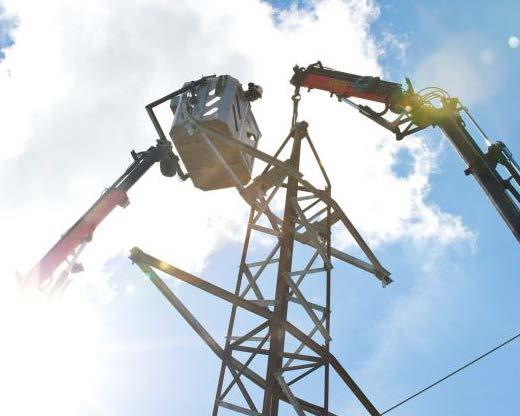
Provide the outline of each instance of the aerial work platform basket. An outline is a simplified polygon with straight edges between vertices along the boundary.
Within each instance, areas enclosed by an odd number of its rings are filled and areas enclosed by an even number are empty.
[[[225,188],[234,186],[232,176],[223,162],[217,159],[219,153],[227,165],[242,184],[247,184],[251,178],[254,158],[250,155],[215,138],[214,132],[256,148],[261,134],[251,110],[249,91],[244,91],[239,81],[228,75],[208,77],[206,82],[172,99],[170,105],[171,109],[174,114],[174,119],[170,134],[172,140],[195,186],[205,191]]]

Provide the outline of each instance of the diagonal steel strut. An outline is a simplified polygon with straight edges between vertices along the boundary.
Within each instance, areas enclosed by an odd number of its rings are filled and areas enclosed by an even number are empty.
[[[151,268],[157,269],[193,286],[220,298],[236,306],[272,321],[278,320],[276,315],[267,308],[255,304],[198,277],[147,254],[136,247],[131,250],[130,259],[139,266],[172,304],[172,300],[178,305],[182,305],[178,299],[173,293],[155,273]],[[281,327],[332,366],[336,372],[366,409],[371,416],[380,416],[379,412],[335,357],[323,347],[289,322],[285,321],[277,321]],[[199,323],[190,318],[184,312],[183,316],[194,329],[212,350],[220,358],[230,366],[237,369],[242,368],[242,363],[225,355],[224,351]],[[244,369],[244,375],[256,384],[265,388],[266,382],[263,378],[250,369]],[[308,404],[300,399],[298,399],[306,411],[318,415],[326,414],[319,406]],[[322,413],[314,413],[311,409],[317,409],[321,409]],[[286,401],[288,399],[283,395],[282,400]]]

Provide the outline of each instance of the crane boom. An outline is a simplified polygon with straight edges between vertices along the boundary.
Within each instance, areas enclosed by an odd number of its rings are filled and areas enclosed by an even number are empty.
[[[148,104],[145,108],[159,137],[156,146],[152,146],[146,151],[138,153],[132,150],[133,163],[125,171],[110,187],[106,189],[98,199],[66,232],[32,269],[27,276],[19,279],[19,286],[23,289],[34,289],[41,290],[48,289],[51,295],[65,287],[69,274],[83,270],[81,264],[77,263],[77,258],[86,243],[90,241],[95,230],[100,224],[117,206],[126,207],[129,203],[127,192],[155,163],[160,162],[160,168],[163,175],[169,177],[177,175],[184,181],[190,176],[181,169],[178,156],[173,152],[172,144],[166,137],[154,112],[154,108],[161,104],[187,92],[191,92],[194,88],[205,83],[208,77],[203,77],[197,80],[189,82],[179,89]],[[56,270],[64,264],[68,264],[57,279],[53,279]]]
[[[467,129],[461,113],[465,112],[481,133],[483,132],[464,106],[461,105],[458,99],[449,97],[445,91],[438,89],[431,89],[422,95],[414,91],[411,82],[407,79],[407,89],[403,88],[401,84],[385,81],[377,77],[355,75],[326,68],[319,62],[305,68],[295,67],[291,83],[298,88],[318,89],[326,91],[355,108],[364,115],[394,133],[398,140],[430,126],[438,126],[445,134],[460,156],[467,164],[466,175],[472,175],[486,194],[516,238],[520,242],[520,168],[509,150],[502,142],[490,143],[487,152],[482,151]],[[352,102],[351,97],[382,103],[386,106],[383,111],[377,112],[368,106]],[[497,168],[498,164],[502,165],[510,177],[503,178]],[[382,116],[390,112],[399,115],[392,121]]]
[[[137,153],[132,151],[133,162],[117,180],[108,188],[102,194],[98,199],[60,238],[33,268],[21,283],[24,288],[41,288],[50,282],[55,271],[63,264],[70,261],[69,259],[86,243],[90,241],[95,230],[100,224],[117,206],[126,207],[129,203],[127,192],[149,169],[155,162],[161,162],[161,169],[166,176],[172,176],[176,172],[171,171],[169,159],[176,164],[176,160],[172,158],[173,154],[170,143],[159,141],[157,146],[152,146],[146,151]],[[81,267],[78,263],[72,262],[70,271],[81,271]]]
[[[377,77],[355,75],[326,68],[320,65],[312,65],[305,69],[297,69],[291,81],[292,85],[299,85],[311,89],[319,89],[327,91],[339,97],[347,97],[352,96],[378,102],[384,103],[400,99],[402,95],[402,88],[400,84],[391,82],[383,81]]]

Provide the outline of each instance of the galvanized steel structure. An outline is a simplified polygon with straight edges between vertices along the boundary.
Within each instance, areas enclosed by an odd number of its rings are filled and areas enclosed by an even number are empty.
[[[331,185],[308,133],[307,122],[296,120],[299,95],[297,90],[294,96],[294,113],[291,131],[273,156],[203,125],[192,117],[191,122],[208,147],[212,150],[241,196],[251,206],[236,286],[233,293],[134,248],[130,256],[166,298],[222,362],[212,415],[236,414],[274,416],[281,414],[314,415],[334,415],[329,409],[329,373],[333,369],[371,415],[380,415],[378,411],[340,363],[330,352],[331,332],[331,278],[333,261],[342,261],[374,275],[385,285],[391,282],[388,271],[383,267],[337,203],[331,196]],[[219,344],[158,275],[158,270],[230,303],[231,313],[224,345]],[[265,164],[262,173],[245,186],[220,154],[216,144],[235,147]],[[331,246],[332,227],[343,229],[366,259],[357,258]],[[303,178],[301,162],[304,154],[310,156],[321,177],[314,176],[322,185],[316,186]],[[311,383],[315,397],[303,399],[298,392],[305,383]],[[285,152],[290,156],[286,161],[280,158]]]

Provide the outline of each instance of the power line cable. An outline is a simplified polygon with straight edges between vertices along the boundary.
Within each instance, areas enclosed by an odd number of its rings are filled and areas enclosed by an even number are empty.
[[[481,355],[457,369],[438,380],[403,400],[381,413],[381,416],[388,413],[430,389],[470,366],[508,344],[517,339],[520,338],[520,332],[505,341],[494,348]]]

